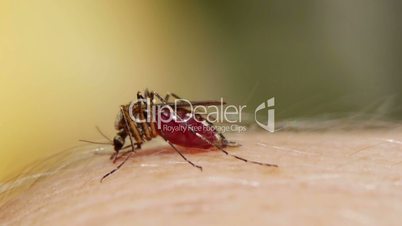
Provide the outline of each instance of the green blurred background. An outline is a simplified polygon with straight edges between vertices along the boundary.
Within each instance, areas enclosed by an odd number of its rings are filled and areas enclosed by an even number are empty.
[[[18,172],[27,163],[78,144],[77,139],[99,139],[99,135],[93,127],[98,124],[110,137],[114,132],[113,125],[118,106],[131,100],[138,91],[147,87],[162,93],[173,91],[185,97],[198,100],[223,98],[230,103],[248,105],[250,110],[269,97],[276,97],[276,119],[281,120],[311,118],[336,118],[362,115],[364,119],[397,120],[402,119],[402,74],[402,18],[400,1],[348,0],[264,1],[133,1],[71,0],[67,1],[35,0],[30,1],[0,0],[0,180]]]

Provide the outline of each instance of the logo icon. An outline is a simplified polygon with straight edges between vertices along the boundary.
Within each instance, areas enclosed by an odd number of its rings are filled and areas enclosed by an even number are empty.
[[[268,109],[267,113],[268,119],[266,124],[260,122],[257,118],[257,112],[259,112],[259,111],[267,108],[274,107],[275,103],[275,98],[273,97],[262,103],[256,108],[255,113],[255,120],[258,125],[264,129],[270,132],[274,132],[275,130],[275,110],[273,109]]]

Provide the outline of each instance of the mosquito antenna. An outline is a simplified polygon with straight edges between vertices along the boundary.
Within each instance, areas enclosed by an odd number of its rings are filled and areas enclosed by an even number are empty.
[[[184,123],[189,130],[190,131],[195,135],[210,145],[215,147],[228,156],[230,156],[239,160],[250,163],[260,165],[271,167],[278,167],[278,165],[274,164],[266,163],[255,161],[249,160],[239,156],[235,155],[229,153],[221,147],[211,142],[199,133],[195,132],[193,128],[188,126],[187,123]],[[158,99],[165,104],[166,104],[166,102],[158,93],[154,92]],[[181,117],[175,113],[174,113],[177,118],[181,121],[182,121]]]
[[[111,144],[112,142],[112,141],[109,137],[104,134],[98,126],[96,126],[97,131],[106,139],[109,141],[110,141]]]
[[[86,140],[81,139],[78,141],[82,142],[94,144],[109,145],[113,144],[112,143],[106,142],[98,142]]]
[[[96,129],[101,135],[102,136],[110,142],[99,142],[87,140],[81,139],[78,141],[82,142],[94,144],[109,145],[113,144],[113,141],[102,132],[98,126],[96,126]]]

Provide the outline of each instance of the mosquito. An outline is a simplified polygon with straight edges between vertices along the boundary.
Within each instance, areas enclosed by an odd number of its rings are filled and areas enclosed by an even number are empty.
[[[219,101],[185,101],[177,95],[173,93],[169,93],[163,98],[157,92],[145,90],[144,93],[138,92],[136,101],[125,105],[121,105],[115,121],[115,129],[118,131],[112,140],[108,139],[114,146],[114,152],[111,157],[114,162],[123,155],[127,154],[126,158],[115,168],[101,178],[101,182],[107,177],[114,173],[123,166],[126,162],[136,151],[140,149],[145,142],[149,141],[158,136],[162,137],[184,160],[192,166],[202,171],[202,166],[195,164],[184,155],[175,145],[191,148],[207,149],[214,148],[222,152],[226,155],[245,162],[260,165],[271,167],[279,167],[273,164],[249,160],[239,156],[230,153],[225,150],[226,147],[233,147],[240,146],[238,143],[227,140],[225,136],[215,129],[214,125],[201,114],[193,112],[189,109],[190,105],[195,106],[199,105],[206,106],[225,104]],[[166,130],[167,126],[179,128],[180,127],[185,129],[181,131],[175,130]],[[126,153],[120,154],[120,151],[127,148],[131,149]],[[130,145],[125,146],[126,137],[129,137]],[[170,98],[175,98],[175,102],[169,102]],[[101,135],[107,138],[101,131],[97,128]],[[86,142],[97,143],[83,140],[81,140]],[[155,103],[157,99],[160,103]],[[203,128],[196,130],[193,128]]]

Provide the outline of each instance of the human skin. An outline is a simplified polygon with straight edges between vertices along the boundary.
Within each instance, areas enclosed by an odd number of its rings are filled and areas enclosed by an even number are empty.
[[[167,145],[156,142],[156,147],[144,145],[140,153],[133,155],[121,169],[100,183],[100,177],[115,167],[106,154],[92,154],[87,158],[76,160],[67,166],[48,176],[41,178],[23,192],[9,199],[7,203],[0,208],[0,223],[14,225],[167,225],[369,225],[400,225],[402,212],[402,126],[390,128],[324,131],[282,131],[274,133],[260,131],[227,135],[230,139],[242,143],[241,147],[226,149],[231,153],[253,160],[277,164],[280,168],[273,168],[250,164],[231,158],[216,150],[204,152],[180,148],[189,159],[204,167],[202,172],[188,164]],[[90,145],[83,147],[92,151],[95,146]]]

